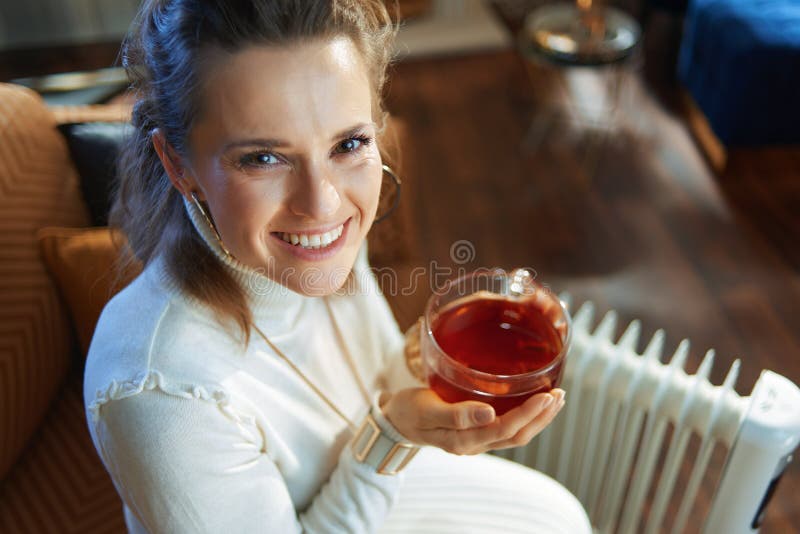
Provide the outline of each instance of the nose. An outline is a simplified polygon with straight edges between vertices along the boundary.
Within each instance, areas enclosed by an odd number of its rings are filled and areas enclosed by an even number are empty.
[[[337,189],[332,174],[325,168],[309,168],[297,179],[297,186],[293,191],[289,206],[290,210],[296,215],[314,220],[328,220],[337,213],[341,205],[341,198]]]

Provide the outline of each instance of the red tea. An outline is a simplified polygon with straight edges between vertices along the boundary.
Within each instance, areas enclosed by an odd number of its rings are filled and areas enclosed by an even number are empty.
[[[496,375],[517,375],[532,372],[549,367],[560,353],[563,347],[562,339],[549,317],[532,301],[516,301],[504,299],[477,298],[442,311],[435,321],[432,329],[434,337],[443,351],[452,358],[470,369]],[[429,378],[430,387],[445,401],[452,402],[475,400],[492,404],[499,415],[522,403],[533,394],[551,389],[557,386],[563,366],[560,362],[540,377],[536,378],[524,392],[508,394],[511,388],[508,383],[480,381],[468,375],[458,379],[466,383],[468,389],[433,372]]]

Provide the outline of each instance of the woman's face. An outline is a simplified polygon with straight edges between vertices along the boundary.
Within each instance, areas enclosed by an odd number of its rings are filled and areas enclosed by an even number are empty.
[[[376,141],[371,86],[360,55],[349,39],[341,38],[284,46],[254,46],[231,55],[220,52],[210,61],[202,91],[201,112],[189,136],[189,156],[183,167],[188,184],[193,178],[196,195],[206,202],[226,248],[243,264],[266,271],[266,275],[299,293],[313,295],[329,294],[339,288],[353,265],[357,253],[373,221],[377,207],[382,174],[382,164]]]

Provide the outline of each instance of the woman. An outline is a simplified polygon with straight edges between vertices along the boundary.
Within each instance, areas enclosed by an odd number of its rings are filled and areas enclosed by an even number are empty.
[[[551,421],[563,404],[563,391],[537,395],[517,409],[497,418],[489,405],[473,402],[446,404],[409,374],[402,355],[405,341],[367,266],[365,238],[376,215],[382,174],[379,146],[384,117],[380,99],[394,31],[382,2],[365,0],[214,2],[203,0],[147,0],[124,47],[124,58],[140,99],[134,109],[135,132],[121,162],[121,180],[111,222],[125,231],[134,254],[145,263],[144,273],[106,305],[93,338],[86,369],[85,397],[91,435],[123,501],[130,532],[328,532],[421,531],[588,532],[585,514],[571,495],[553,481],[518,465],[477,453],[526,443]]]

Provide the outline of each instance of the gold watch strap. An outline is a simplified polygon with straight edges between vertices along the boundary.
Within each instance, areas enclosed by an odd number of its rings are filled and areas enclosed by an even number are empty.
[[[356,432],[351,443],[351,447],[357,461],[374,467],[379,474],[388,475],[394,475],[400,472],[413,458],[419,450],[419,447],[408,442],[396,441],[384,432],[371,413],[369,412]]]

